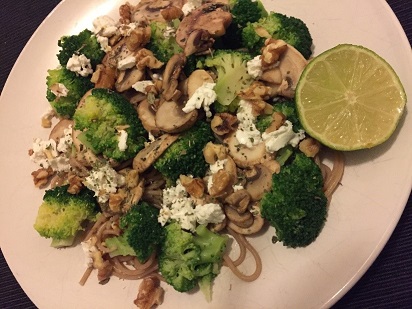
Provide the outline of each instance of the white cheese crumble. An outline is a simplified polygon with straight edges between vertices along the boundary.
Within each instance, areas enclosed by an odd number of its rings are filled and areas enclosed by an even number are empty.
[[[305,135],[304,131],[300,129],[298,133],[294,133],[292,123],[287,119],[284,124],[277,130],[269,133],[263,133],[262,138],[265,143],[266,149],[267,152],[272,153],[279,150],[287,145],[291,145],[296,148],[300,140],[304,139]]]
[[[106,15],[102,16],[100,16],[96,18],[93,22],[93,27],[94,27],[93,31],[94,33],[104,37],[110,37],[117,33],[118,28],[115,21],[110,17]]]
[[[234,184],[232,188],[233,188],[234,192],[239,191],[244,189],[244,186],[239,184]]]
[[[120,32],[122,36],[127,37],[131,35],[132,31],[136,29],[138,26],[138,24],[133,22],[126,25],[122,25],[119,29]]]
[[[136,58],[132,55],[130,55],[118,61],[117,66],[118,69],[120,70],[124,70],[132,68],[135,66],[136,66]]]
[[[182,229],[194,231],[197,223],[201,224],[214,223],[218,223],[224,220],[225,216],[220,206],[212,203],[203,205],[196,206],[194,200],[190,197],[185,188],[178,179],[175,187],[171,187],[163,190],[163,203],[158,218],[158,222],[163,226],[170,220],[174,220],[179,223]]]
[[[197,205],[194,212],[195,212],[196,220],[199,224],[218,223],[222,222],[225,218],[225,214],[224,214],[220,205],[215,203],[210,203],[202,205]]]
[[[168,39],[172,37],[175,37],[176,33],[176,29],[174,27],[168,26],[167,26],[163,33],[163,37],[166,39]]]
[[[208,173],[207,182],[207,186],[209,192],[210,190],[213,185],[213,174],[217,173],[220,170],[224,168],[225,164],[227,161],[227,159],[222,159],[224,160],[217,160],[214,164],[210,164]]]
[[[195,109],[200,109],[202,106],[206,114],[209,119],[212,115],[210,110],[210,106],[216,99],[216,93],[213,89],[216,84],[214,83],[209,83],[205,82],[201,87],[197,88],[193,95],[189,99],[186,103],[184,108],[182,109],[185,113],[189,113]]]
[[[262,74],[262,66],[261,57],[262,56],[258,55],[251,60],[247,62],[247,73],[250,75],[254,78],[259,78]]]
[[[73,54],[71,58],[68,61],[66,67],[69,70],[75,72],[75,73],[84,77],[89,75],[93,73],[93,72],[90,61],[84,54],[79,55]]]
[[[147,94],[146,87],[154,85],[154,83],[150,80],[142,80],[144,81],[139,81],[132,85],[132,88],[136,90],[138,92],[140,92],[144,94]]]
[[[101,47],[101,51],[102,50],[107,53],[108,52],[112,50],[111,46],[109,46],[109,42],[108,38],[103,36],[97,35],[96,36],[97,40],[99,43]]]
[[[63,137],[60,138],[58,143],[57,146],[57,150],[62,153],[65,153],[69,151],[72,147],[73,142],[72,133],[72,128],[71,124],[68,128],[64,129],[64,133]]]
[[[182,10],[185,16],[189,14],[191,12],[197,8],[202,5],[202,0],[188,0],[187,3],[184,4],[182,8]]]
[[[237,118],[239,122],[238,128],[235,134],[235,136],[240,145],[243,145],[249,148],[251,148],[256,145],[262,142],[261,132],[256,128],[255,123],[256,118],[253,114],[252,106],[249,102],[244,100],[240,100],[237,114]]]
[[[104,203],[108,201],[110,193],[115,193],[118,187],[123,185],[125,181],[124,177],[116,172],[113,168],[107,164],[100,167],[93,169],[83,182],[84,185],[95,193],[99,203]]]
[[[33,141],[32,150],[33,152],[30,156],[31,161],[43,168],[52,168],[52,170],[57,172],[60,171],[66,172],[70,170],[69,157],[65,154],[72,147],[71,127],[64,131],[65,135],[59,141],[57,144],[54,139],[46,140],[42,140],[41,138],[37,138]]]
[[[85,256],[86,266],[87,267],[92,267],[93,265],[93,253],[97,252],[98,251],[97,247],[93,244],[92,239],[88,239],[88,240],[81,242],[81,246]]]
[[[56,83],[50,87],[50,91],[58,98],[62,97],[66,97],[68,95],[69,91],[64,84],[58,83]]]
[[[124,152],[127,148],[127,143],[128,133],[124,130],[119,130],[118,133],[119,133],[118,138],[118,147],[120,151]]]

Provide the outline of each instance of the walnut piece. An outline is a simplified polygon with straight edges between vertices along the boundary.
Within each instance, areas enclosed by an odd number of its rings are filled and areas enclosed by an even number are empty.
[[[54,171],[50,167],[46,169],[45,168],[41,168],[37,170],[32,172],[31,174],[33,178],[34,185],[38,188],[43,188],[47,186],[51,178],[54,174]]]
[[[151,276],[143,279],[139,287],[138,295],[134,302],[137,307],[141,309],[149,309],[157,305],[161,305],[163,301],[163,297],[164,291],[162,287],[160,287],[160,280],[156,277]]]

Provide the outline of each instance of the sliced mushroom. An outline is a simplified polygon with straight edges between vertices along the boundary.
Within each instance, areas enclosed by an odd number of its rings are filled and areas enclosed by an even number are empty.
[[[137,107],[137,110],[138,116],[141,121],[143,126],[146,130],[147,131],[156,136],[160,133],[160,129],[156,126],[156,122],[155,120],[156,114],[152,108],[151,109],[151,105],[147,99],[142,100]]]
[[[178,103],[174,101],[166,101],[161,104],[158,108],[155,118],[156,127],[161,130],[168,133],[178,133],[184,131],[193,126],[197,119],[198,115],[197,109],[187,113],[182,110],[182,106]]]
[[[235,132],[231,133],[224,141],[228,148],[230,156],[232,157],[234,161],[238,166],[242,168],[246,168],[262,162],[267,155],[265,145],[263,142],[256,145],[251,148],[247,148],[246,146],[239,145],[239,143],[235,136]]]
[[[247,181],[245,188],[250,195],[251,199],[254,201],[260,200],[265,192],[269,191],[272,185],[272,173],[269,168],[261,164],[256,164],[255,168],[257,172],[257,177],[256,177],[252,180]]]
[[[232,20],[232,16],[227,5],[220,3],[205,3],[183,18],[176,32],[176,41],[184,50],[188,43],[188,39],[195,30],[200,30],[200,32],[192,36],[191,41],[192,43],[197,40],[202,40],[202,36],[206,39],[205,33],[201,33],[205,30],[210,36],[209,40],[224,35],[228,26],[229,26]],[[190,52],[193,53],[193,49],[189,48]],[[199,46],[203,46],[206,44],[202,44]],[[197,50],[202,51],[204,50]]]
[[[279,68],[281,72],[283,80],[287,82],[287,87],[281,87],[280,94],[286,97],[293,97],[294,95],[296,86],[302,72],[306,66],[308,62],[307,61],[300,52],[296,50],[292,45],[288,45],[287,49],[281,56],[279,60]]]
[[[181,54],[174,54],[169,60],[166,65],[163,75],[162,92],[162,96],[164,100],[168,101],[175,97],[175,94],[177,90],[179,84],[179,80],[180,74],[182,70],[186,63],[186,59],[185,55]]]
[[[151,21],[159,21],[166,22],[161,12],[169,8],[174,7],[181,9],[185,1],[183,0],[142,0],[135,6],[131,6],[131,20],[134,21],[146,20]]]
[[[253,216],[250,212],[238,213],[236,210],[229,206],[225,206],[225,213],[227,217],[229,220],[229,224],[234,223],[236,226],[244,228],[249,227],[253,224],[254,220]]]
[[[67,129],[71,126],[73,126],[73,121],[68,119],[62,119],[54,126],[49,135],[49,139],[52,139],[56,141],[57,142],[65,135],[63,131]]]
[[[214,39],[208,31],[204,29],[195,29],[189,34],[184,47],[184,54],[187,56],[197,53],[202,53],[209,50],[213,45],[215,41]]]
[[[237,225],[233,222],[229,221],[227,225],[230,228],[236,232],[240,234],[246,235],[250,235],[259,232],[262,228],[264,224],[264,219],[259,215],[253,217],[253,224],[248,227],[244,227],[244,228]]]
[[[246,189],[243,189],[236,191],[231,194],[225,198],[225,202],[227,203],[233,208],[240,214],[245,213],[248,208],[251,198],[250,194],[249,193]]]
[[[177,135],[163,134],[156,140],[149,144],[136,155],[133,161],[133,169],[134,169],[141,173],[148,169],[172,143],[176,141],[179,136]]]
[[[132,88],[133,85],[144,78],[144,72],[139,69],[135,66],[134,68],[127,70],[120,71],[117,79],[115,85],[116,90],[119,92],[123,92]]]
[[[206,71],[202,69],[197,69],[191,73],[187,80],[187,92],[189,99],[195,92],[195,91],[205,83],[213,83],[214,81],[211,75]]]

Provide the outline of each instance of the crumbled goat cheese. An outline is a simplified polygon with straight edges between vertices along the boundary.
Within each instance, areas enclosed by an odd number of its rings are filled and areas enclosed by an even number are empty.
[[[118,146],[119,150],[123,152],[124,151],[127,149],[127,143],[128,133],[124,130],[119,130],[118,133],[119,133],[118,140]]]
[[[67,148],[71,147],[72,143],[71,136],[71,129],[65,129],[65,136],[61,138],[58,144],[52,139],[48,140],[43,140],[39,138],[35,139],[32,146],[33,153],[30,156],[31,161],[43,168],[52,168],[52,170],[57,172],[60,171],[66,172],[70,170],[69,158],[65,153],[67,152]]]
[[[213,164],[210,165],[209,168],[208,176],[207,181],[207,187],[209,191],[213,185],[213,174],[217,173],[219,170],[223,169],[225,164],[227,161],[227,159],[222,159],[224,160],[218,160]]]
[[[185,16],[189,14],[191,12],[197,8],[202,5],[202,0],[188,0],[187,3],[184,4],[182,8],[182,10]]]
[[[142,80],[144,81],[139,81],[132,85],[132,88],[136,90],[138,92],[140,92],[144,94],[147,94],[146,87],[154,85],[154,83],[150,80]]]
[[[269,153],[272,153],[279,150],[287,145],[291,145],[295,148],[301,139],[302,140],[305,136],[304,130],[301,130],[297,133],[294,132],[292,123],[287,119],[284,124],[277,130],[269,133],[263,133],[262,138],[265,143],[266,149]]]
[[[132,68],[135,66],[136,66],[136,58],[133,56],[131,55],[118,61],[117,66],[118,69],[120,70],[124,70]]]
[[[70,124],[69,127],[63,130],[64,134],[63,137],[60,138],[58,143],[57,146],[57,150],[62,153],[65,153],[72,148],[73,141],[72,134],[72,127]]]
[[[224,166],[227,161],[227,159],[222,159],[224,160],[218,160],[213,164],[210,165],[210,170],[212,174],[213,174],[224,168]]]
[[[253,116],[253,112],[252,107],[250,103],[244,100],[240,100],[237,114],[237,118],[239,122],[237,132],[236,130],[235,136],[239,143],[240,144],[250,148],[262,142],[261,133],[257,129],[255,125],[255,116]]]
[[[197,205],[195,209],[195,214],[196,220],[199,224],[218,223],[222,222],[225,218],[225,215],[220,205],[215,203],[209,203],[207,204],[201,205]]]
[[[102,16],[100,16],[96,18],[93,22],[93,27],[94,27],[93,31],[94,33],[104,37],[110,37],[117,33],[118,28],[115,21],[110,17],[106,15]]]
[[[86,260],[86,267],[92,267],[93,265],[93,253],[97,252],[98,250],[96,246],[92,243],[92,239],[88,239],[88,240],[81,242],[81,246],[85,256]]]
[[[102,50],[107,53],[108,52],[112,50],[111,46],[109,46],[109,42],[108,38],[103,36],[97,35],[96,36],[97,40],[99,43],[101,47],[101,51]]]
[[[164,38],[167,39],[172,38],[170,37],[175,37],[176,33],[176,29],[174,27],[168,26],[167,26],[163,33]]]
[[[93,72],[90,61],[84,54],[79,55],[73,54],[71,58],[68,61],[66,67],[69,70],[75,72],[75,73],[84,77],[89,75],[93,73]]]
[[[175,220],[183,229],[187,230],[194,231],[196,227],[196,223],[202,224],[211,223],[218,223],[224,220],[225,216],[218,204],[208,204],[201,206],[196,206],[194,200],[190,197],[185,188],[178,179],[175,187],[171,187],[163,190],[163,203],[158,218],[158,222],[163,226],[170,220]]]
[[[236,185],[236,184],[232,187],[234,191],[234,192],[239,191],[244,189],[244,186],[239,184]]]
[[[86,187],[93,191],[98,199],[98,203],[104,203],[108,201],[110,193],[115,193],[118,187],[123,185],[125,181],[124,177],[116,172],[113,168],[107,164],[100,167],[93,169],[83,182]]]
[[[138,24],[133,22],[126,25],[122,25],[119,29],[121,35],[125,37],[127,37],[131,35],[132,31],[136,29],[138,26]]]
[[[256,79],[257,78],[261,76],[263,72],[262,71],[262,66],[261,57],[262,56],[258,55],[251,60],[247,62],[247,73]]]
[[[69,91],[64,84],[58,83],[56,83],[50,87],[50,91],[58,98],[62,97],[66,97],[68,95]]]
[[[206,114],[208,118],[212,116],[212,114],[210,111],[210,106],[216,99],[216,93],[213,89],[216,84],[214,83],[209,83],[205,82],[201,87],[197,88],[193,95],[189,99],[182,110],[187,114],[195,109],[200,109],[202,106]]]

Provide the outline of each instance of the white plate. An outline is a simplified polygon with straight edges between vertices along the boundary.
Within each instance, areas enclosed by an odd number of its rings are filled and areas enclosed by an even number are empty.
[[[347,155],[347,167],[341,186],[334,195],[327,223],[318,240],[307,248],[294,250],[271,244],[272,229],[264,235],[252,240],[262,256],[264,266],[262,276],[253,283],[241,282],[225,268],[215,282],[213,303],[207,304],[200,293],[180,294],[167,287],[164,304],[166,308],[185,308],[190,301],[198,308],[318,308],[331,306],[359,279],[380,252],[393,230],[403,210],[410,192],[412,180],[412,147],[409,133],[412,129],[412,116],[407,113],[394,135],[387,143],[372,150],[354,152]],[[91,27],[92,20],[99,15],[110,14],[117,18],[117,7],[125,0],[66,0],[59,5],[40,27],[22,52],[4,88],[0,105],[1,175],[0,186],[0,227],[1,247],[14,274],[21,285],[39,308],[134,308],[133,301],[137,292],[138,282],[113,279],[107,284],[101,287],[93,274],[84,288],[77,284],[84,270],[84,257],[80,247],[61,250],[49,248],[49,240],[41,239],[32,227],[43,193],[33,187],[30,172],[35,169],[27,155],[33,137],[46,137],[48,132],[40,127],[40,117],[49,108],[45,98],[45,84],[46,70],[56,66],[57,40],[64,34],[76,33],[86,27]],[[266,2],[279,12],[298,17],[306,22],[313,36],[316,54],[340,43],[361,44],[377,52],[394,67],[407,90],[408,97],[412,98],[412,60],[410,46],[402,29],[386,2],[382,0],[332,0],[278,0]]]

